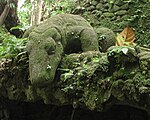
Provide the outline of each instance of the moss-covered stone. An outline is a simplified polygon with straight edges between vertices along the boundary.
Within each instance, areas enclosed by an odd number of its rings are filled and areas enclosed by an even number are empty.
[[[98,10],[102,10],[103,9],[103,5],[104,4],[101,3],[97,4],[96,9]]]
[[[129,8],[129,4],[128,3],[123,5],[120,7],[120,9],[125,10],[127,10]]]
[[[74,108],[81,107],[85,109],[95,110],[99,111],[104,110],[109,107],[115,104],[124,105],[128,105],[139,109],[143,109],[149,112],[150,108],[150,96],[149,98],[150,90],[150,63],[149,57],[150,50],[146,48],[137,47],[133,48],[129,47],[113,47],[109,48],[107,53],[92,52],[76,53],[72,53],[72,46],[66,49],[65,56],[61,56],[60,65],[56,72],[55,80],[53,85],[42,88],[38,88],[30,83],[28,76],[28,59],[21,58],[16,60],[10,61],[0,61],[0,84],[1,96],[7,98],[14,100],[20,101],[33,102],[37,101],[42,100],[47,104],[63,105],[70,104],[74,106]],[[127,10],[128,14],[124,15],[123,14],[119,14],[113,18],[102,16],[102,12],[110,10],[112,12],[110,8],[108,9],[108,4],[104,8],[104,4],[109,2],[105,0],[101,0],[97,5],[92,12],[86,12],[86,8],[83,14],[89,21],[92,25],[97,27],[101,26],[109,28],[116,32],[121,32],[123,28],[129,25],[130,26],[135,28],[136,38],[136,43],[142,46],[148,47],[150,46],[149,37],[149,5],[143,1],[137,1],[139,2],[131,1],[127,9],[127,4],[123,1],[115,0],[114,6],[118,6],[116,8],[111,7],[117,12],[120,10]],[[51,29],[46,25],[40,25],[39,30],[33,31],[30,37],[42,39],[49,35]],[[78,34],[69,34],[67,40],[74,41],[70,38],[78,38]],[[50,44],[54,44],[49,48],[52,52],[55,47],[53,39]],[[61,27],[63,21],[57,21]],[[89,7],[91,4],[90,2],[85,4]],[[36,45],[38,40],[33,41]],[[49,47],[47,46],[45,47],[46,51]],[[47,44],[47,42],[43,42],[42,44]],[[50,69],[51,65],[46,67]],[[52,34],[52,36],[56,36],[56,34]],[[59,39],[58,35],[55,39]],[[70,44],[76,45],[74,42]],[[45,52],[41,52],[41,54],[45,54]],[[19,66],[21,62],[23,66]],[[37,48],[42,48],[37,45]],[[60,36],[64,35],[63,32]],[[59,48],[64,48],[63,44],[62,47]],[[52,54],[49,51],[48,54]],[[79,48],[77,51],[82,49]],[[96,11],[98,10],[100,14]],[[58,32],[61,33],[61,30]],[[67,24],[68,26],[71,24]]]
[[[14,100],[20,101],[33,102],[43,100],[45,104],[49,104],[62,105],[70,104],[75,107],[82,107],[87,109],[100,111],[104,110],[109,106],[116,104],[130,105],[138,108],[143,109],[148,111],[150,109],[149,104],[150,106],[149,99],[150,99],[149,94],[150,90],[148,86],[150,85],[150,81],[149,72],[150,69],[149,64],[149,54],[150,50],[136,46],[135,48],[127,47],[110,47],[107,53],[101,53],[98,51],[91,51],[80,53],[74,53],[67,55],[63,56],[60,65],[56,75],[58,80],[51,86],[46,86],[42,88],[39,88],[33,85],[28,80],[28,65],[20,66],[23,62],[24,64],[27,59],[22,59],[23,56],[17,59],[18,60],[9,61],[9,64],[5,63],[0,68],[0,74],[1,72],[0,80],[0,84],[1,96]],[[14,64],[18,64],[14,69]],[[24,75],[24,77],[21,76]]]
[[[87,9],[87,11],[91,11],[95,10],[95,7],[93,6],[89,6]]]
[[[73,57],[69,55],[64,58],[62,63],[69,59],[75,58],[79,58],[78,61],[75,61],[71,64],[75,64],[77,65],[73,67],[62,65],[66,68],[62,71],[61,78],[62,91],[67,95],[69,100],[70,99],[76,102],[76,104],[81,105],[81,104],[85,106],[89,109],[92,110],[96,109],[97,110],[103,110],[106,102],[110,100],[112,104],[117,102],[118,100],[118,103],[123,104],[134,106],[143,109],[148,110],[149,106],[145,107],[142,105],[149,104],[149,102],[148,102],[141,104],[142,100],[141,95],[145,93],[145,92],[150,89],[144,85],[149,85],[149,77],[142,73],[141,69],[139,65],[143,63],[139,62],[139,58],[138,54],[143,54],[137,52],[137,48],[123,47],[113,47],[111,48],[110,48],[107,55],[105,54],[97,54],[95,57],[94,55],[90,56],[89,57],[88,53],[83,56],[88,55],[87,58],[82,59],[80,58],[83,54],[81,56],[77,54]],[[144,98],[146,99],[150,99],[147,95],[148,98]],[[114,98],[114,101],[112,101],[112,98]],[[138,50],[140,49],[142,48],[138,48]]]
[[[121,1],[117,0],[107,1],[104,0],[100,1],[99,2],[95,8],[94,12],[96,10],[103,12],[101,14],[91,13],[97,17],[91,17],[94,19],[91,19],[90,15],[89,17],[86,11],[83,14],[83,15],[86,19],[92,20],[91,24],[93,27],[97,27],[101,26],[106,27],[112,30],[117,33],[119,33],[127,26],[134,27],[136,36],[135,34],[136,39],[135,41],[138,45],[142,46],[147,47],[149,48],[150,44],[149,39],[150,39],[149,28],[148,26],[150,26],[149,23],[150,23],[148,17],[149,19],[150,11],[150,6],[148,1]],[[107,17],[102,14],[106,12],[114,13],[116,14],[112,17]],[[104,8],[105,5],[106,7],[109,3],[109,8]],[[89,3],[91,2],[89,1],[88,1]],[[98,22],[95,21],[99,20],[98,21]],[[86,7],[85,8],[86,10]]]
[[[102,14],[106,17],[113,17],[114,15],[114,13],[106,12]]]
[[[94,0],[90,3],[95,6],[98,4],[98,1]]]
[[[119,16],[122,16],[127,14],[129,12],[125,10],[120,10],[115,13],[115,14]]]
[[[100,49],[102,52],[106,52],[107,50],[110,46],[114,46],[116,41],[115,40],[115,35],[113,31],[107,28],[103,27],[99,28],[98,28],[95,30],[98,36],[99,45]]]
[[[37,27],[33,29],[29,36],[29,41],[27,45],[27,50],[29,53],[29,63],[30,79],[32,84],[39,86],[43,86],[48,85],[53,82],[55,75],[56,70],[60,62],[63,53],[70,54],[70,53],[88,51],[99,51],[97,37],[93,29],[86,20],[81,17],[76,15],[66,14],[63,14],[55,16],[52,17],[48,20]]]
[[[120,7],[116,5],[112,5],[114,6],[110,9],[112,12],[115,12],[121,9],[120,8]]]

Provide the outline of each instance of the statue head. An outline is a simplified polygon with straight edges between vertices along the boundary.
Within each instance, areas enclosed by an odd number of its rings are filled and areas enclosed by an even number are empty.
[[[58,42],[58,43],[54,41],[55,40],[51,37],[45,37],[41,34],[35,32],[31,32],[29,36],[29,41],[27,44],[27,49],[29,56],[29,68],[30,80],[33,85],[40,86],[45,86],[50,84],[54,81],[55,75],[56,70],[59,64],[61,58],[62,50],[63,49],[61,45],[62,44]]]
[[[115,33],[110,29],[103,27],[99,27],[101,28],[98,28],[95,30],[97,34],[98,38],[99,45],[101,53],[102,52],[106,52],[109,47],[114,46],[116,41],[115,38]]]

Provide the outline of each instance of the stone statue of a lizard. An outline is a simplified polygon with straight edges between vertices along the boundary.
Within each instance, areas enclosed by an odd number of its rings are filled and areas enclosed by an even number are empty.
[[[49,18],[49,19],[33,29],[29,35],[29,41],[27,44],[27,50],[29,54],[29,66],[30,80],[33,85],[39,86],[43,86],[52,84],[54,81],[56,70],[61,60],[63,54],[77,53],[89,51],[99,51],[99,47],[97,39],[97,36],[90,24],[82,17],[78,15],[66,14],[60,14]]]

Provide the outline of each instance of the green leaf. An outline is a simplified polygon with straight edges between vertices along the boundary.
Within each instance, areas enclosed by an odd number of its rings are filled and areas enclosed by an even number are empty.
[[[64,81],[65,81],[73,76],[73,73],[65,73],[64,76]]]
[[[122,48],[122,52],[126,55],[128,51],[128,48]]]

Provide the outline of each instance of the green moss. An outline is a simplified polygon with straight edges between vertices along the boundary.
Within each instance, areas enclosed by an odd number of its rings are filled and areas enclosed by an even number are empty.
[[[114,46],[116,41],[115,40],[115,36],[114,32],[110,29],[103,27],[99,27],[101,28],[95,28],[96,33],[97,33],[100,50],[103,52],[106,52],[107,50],[110,46]]]
[[[149,91],[149,87],[145,87],[150,83],[146,76],[140,71],[137,55],[136,51],[134,48],[126,47],[114,47],[109,49],[110,51],[114,51],[119,60],[124,60],[119,62],[119,61],[115,62],[116,58],[116,57],[113,59],[114,56],[112,54],[108,56],[108,60],[106,54],[100,54],[94,55],[95,53],[94,52],[92,56],[88,53],[70,55],[66,56],[67,59],[64,58],[62,62],[63,63],[67,64],[66,59],[68,62],[69,58],[74,61],[72,64],[76,63],[75,59],[80,64],[76,64],[76,66],[72,67],[62,64],[62,65],[66,67],[66,71],[62,71],[61,75],[61,79],[60,84],[61,82],[62,91],[64,92],[68,99],[71,99],[72,101],[76,101],[76,104],[79,105],[84,104],[88,109],[93,110],[103,110],[103,105],[111,99],[109,98],[114,98],[116,103],[117,100],[124,103],[129,102],[127,103],[131,104],[135,103],[135,105],[139,104],[142,100],[140,96],[144,94]],[[122,50],[122,48],[127,48],[128,50],[125,54]],[[149,104],[147,100],[147,103],[142,104],[141,106],[146,105],[144,104]],[[145,99],[149,99],[148,95]],[[122,57],[125,55],[127,57]],[[81,57],[84,56],[84,58]]]
[[[13,63],[9,64],[13,69],[0,69],[3,70],[0,77],[1,87],[1,95],[9,99],[23,101],[32,102],[36,101],[43,100],[45,104],[58,104],[56,105],[72,104],[75,108],[79,106],[79,107],[83,107],[87,109],[100,111],[104,110],[107,106],[117,104],[117,103],[122,104],[126,104],[134,106],[143,108],[149,111],[150,99],[149,95],[150,91],[149,85],[150,87],[150,76],[146,73],[144,75],[143,71],[149,72],[150,69],[149,64],[149,49],[138,47],[135,49],[128,47],[113,47],[107,52],[113,51],[118,58],[120,59],[125,55],[124,61],[116,62],[117,58],[114,58],[113,54],[100,53],[97,51],[90,51],[82,53],[66,55],[62,59],[59,70],[57,72],[57,76],[58,78],[54,85],[41,88],[34,86],[27,80],[28,76],[28,73],[24,79],[22,76],[23,73],[26,73],[28,67],[17,69],[14,72],[14,68]],[[121,48],[128,48],[129,51],[124,51],[124,54]],[[7,77],[11,75],[15,75],[12,79]],[[21,61],[17,60],[14,62],[17,63],[16,61]],[[8,70],[10,74],[8,74]]]
[[[55,77],[55,73],[58,66],[61,60],[62,56],[63,53],[67,54],[74,53],[90,51],[99,51],[97,37],[93,29],[86,20],[81,17],[76,15],[66,14],[59,14],[61,15],[54,16],[49,19],[33,29],[31,32],[29,36],[29,40],[30,40],[27,45],[27,49],[29,53],[29,65],[30,77],[31,83],[37,86],[45,86],[49,85],[54,81]]]
[[[147,47],[150,47],[150,41],[149,43],[150,36],[149,31],[150,21],[149,16],[150,18],[150,7],[149,3],[145,3],[141,1],[137,2],[133,2],[133,5],[132,3],[129,10],[130,16],[131,14],[131,19],[130,26],[134,27],[136,32],[136,41],[139,45]]]
[[[72,96],[72,101],[76,101],[77,98],[77,104],[79,105],[84,103],[87,108],[92,110],[96,109],[96,108],[100,110],[101,106],[101,104],[109,99],[110,95],[110,92],[105,87],[101,89],[101,87],[97,87],[103,84],[100,79],[98,85],[97,82],[98,78],[95,76],[93,75],[97,73],[96,72],[97,68],[99,72],[106,72],[108,71],[108,67],[109,61],[108,63],[107,57],[104,56],[99,54],[98,52],[88,52],[86,53],[78,54],[74,54],[75,57],[72,56],[74,55],[69,55],[65,57],[68,59],[63,59],[62,63],[68,64],[64,61],[67,60],[67,62],[70,57],[71,61],[73,57],[75,60],[78,58],[78,63],[80,63],[81,64],[76,64],[76,66],[69,68],[67,67],[70,67],[62,64],[64,66],[68,68],[63,69],[61,76],[61,82],[62,90],[68,97]]]

